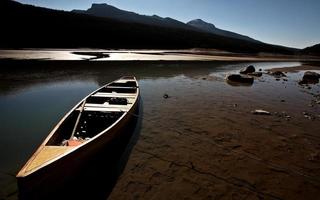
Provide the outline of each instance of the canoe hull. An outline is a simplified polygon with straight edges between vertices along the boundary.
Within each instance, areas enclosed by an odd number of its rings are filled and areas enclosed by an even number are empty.
[[[139,103],[140,99],[139,95],[138,98],[132,106],[130,110],[124,115],[122,119],[111,128],[91,141],[49,164],[26,176],[17,178],[20,199],[54,199],[61,198],[61,196],[54,196],[63,194],[67,191],[71,192],[70,197],[72,197],[72,191],[78,183],[74,182],[81,180],[81,176],[85,173],[87,169],[91,170],[95,168],[103,162],[103,164],[115,162],[115,160],[120,157],[133,133],[139,112]]]

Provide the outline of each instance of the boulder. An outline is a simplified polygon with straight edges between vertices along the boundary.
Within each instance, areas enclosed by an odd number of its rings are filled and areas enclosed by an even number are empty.
[[[282,72],[280,71],[274,71],[276,72],[272,72],[271,75],[275,76],[276,78],[285,77],[287,76]]]
[[[252,65],[250,65],[240,70],[241,75],[242,74],[246,74],[255,72],[255,67]]]
[[[245,76],[238,74],[229,74],[231,75],[227,75],[226,79],[229,81],[231,81],[241,83],[248,83],[252,84],[254,82],[254,78],[252,77]]]
[[[305,72],[302,79],[299,83],[300,84],[314,84],[319,83],[320,74],[319,74],[315,72],[314,72],[309,71]]]

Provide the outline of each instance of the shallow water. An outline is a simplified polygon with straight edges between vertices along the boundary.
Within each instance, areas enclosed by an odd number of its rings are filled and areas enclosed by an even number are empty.
[[[273,77],[266,75],[256,80],[252,86],[241,86],[235,87],[227,84],[223,79],[226,74],[238,71],[241,67],[253,64],[257,69],[261,68],[263,70],[273,68],[297,66],[302,64],[298,62],[284,62],[238,63],[234,62],[186,63],[100,63],[63,63],[59,62],[48,65],[45,62],[34,67],[30,61],[30,66],[18,66],[12,67],[0,66],[4,69],[0,72],[0,123],[0,155],[1,189],[0,198],[16,198],[17,192],[13,176],[17,172],[61,117],[78,102],[90,92],[106,83],[125,75],[133,75],[138,78],[144,110],[142,114],[143,118],[141,133],[142,137],[150,137],[157,134],[162,134],[167,129],[185,132],[196,130],[205,133],[209,127],[217,127],[223,134],[225,123],[235,128],[238,123],[237,118],[243,114],[239,113],[234,116],[228,116],[227,113],[234,109],[234,105],[240,105],[242,110],[251,116],[250,111],[259,108],[274,112],[283,110],[289,112],[294,116],[312,100],[311,96],[299,91],[305,91],[297,85],[300,74],[288,73],[288,82],[280,81],[274,81]],[[320,89],[319,85],[313,87],[308,91],[318,93]],[[167,144],[160,137],[158,144]],[[309,111],[315,113],[319,111],[319,107]],[[168,99],[162,98],[165,93],[169,95]],[[281,99],[286,99],[286,103],[279,103]]]

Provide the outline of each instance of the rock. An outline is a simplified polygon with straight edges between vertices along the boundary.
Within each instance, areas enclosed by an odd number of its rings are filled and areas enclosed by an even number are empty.
[[[283,118],[288,121],[291,119],[291,115],[290,117],[286,112],[282,111],[281,113],[277,112],[274,112],[274,114],[275,116]]]
[[[320,74],[319,74],[315,72],[308,71],[304,73],[303,79],[319,79],[320,78]]]
[[[277,78],[286,77],[286,76],[283,72],[279,71],[274,71],[276,72],[272,72],[271,75],[276,77]]]
[[[281,102],[285,102],[286,101],[282,99]]]
[[[256,109],[258,110],[252,111],[253,114],[258,115],[271,115],[271,113],[267,111],[260,109]]]
[[[163,98],[167,99],[168,97],[169,99],[169,95],[165,93],[163,96]]]
[[[255,67],[252,65],[250,65],[240,70],[241,75],[242,74],[246,74],[255,72]]]
[[[260,71],[262,71],[261,67],[259,70]]]
[[[246,75],[252,76],[261,77],[262,76],[262,72],[251,72],[253,73],[249,73]]]
[[[315,72],[314,72],[309,71],[305,72],[302,79],[299,83],[300,84],[314,84],[319,83],[320,74],[319,74]]]
[[[238,74],[229,74],[231,75],[227,75],[226,79],[229,81],[231,81],[241,83],[248,83],[252,84],[254,82],[254,78],[245,76]]]
[[[310,120],[314,119],[313,118],[313,116],[310,116],[312,115],[306,112],[302,112],[302,113],[304,116],[306,118]]]

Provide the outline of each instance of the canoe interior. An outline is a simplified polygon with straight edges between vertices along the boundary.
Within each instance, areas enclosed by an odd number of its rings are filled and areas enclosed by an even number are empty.
[[[88,140],[107,128],[119,119],[125,112],[109,112],[87,111],[83,111],[78,125],[74,136],[79,140]],[[71,114],[61,125],[50,139],[46,145],[53,146],[62,146],[63,142],[71,138],[71,134],[73,130],[77,117],[79,114],[79,110],[74,110]]]
[[[134,80],[129,80],[133,77],[124,77],[117,81],[111,83],[106,86],[95,92],[85,100],[85,106],[91,106],[88,108],[104,108],[122,106],[129,106],[135,102],[131,101],[134,100],[133,96],[130,99],[130,96],[126,97],[117,97],[117,94],[123,94],[132,95],[137,94],[137,82]],[[118,111],[103,111],[96,109],[96,111],[88,110],[82,111],[74,136],[78,140],[84,141],[88,140],[101,132],[110,126],[118,120],[125,112],[120,110]],[[64,141],[71,139],[73,130],[81,109],[81,104],[77,108],[70,113],[70,114],[62,123],[46,144],[46,145],[51,146],[60,146],[64,145]],[[98,94],[111,94],[116,97],[104,96],[95,96],[93,95]]]
[[[115,88],[105,87],[100,90],[99,91],[99,92],[110,93],[132,93],[132,94],[136,93],[136,90],[138,89],[134,88]]]
[[[108,86],[112,86],[125,87],[136,87],[137,86],[135,81],[128,81],[126,82],[114,82],[108,85]]]

